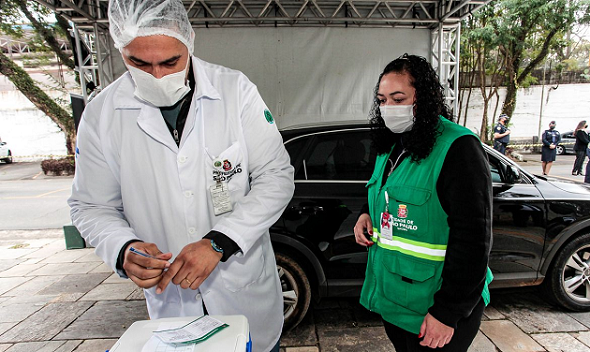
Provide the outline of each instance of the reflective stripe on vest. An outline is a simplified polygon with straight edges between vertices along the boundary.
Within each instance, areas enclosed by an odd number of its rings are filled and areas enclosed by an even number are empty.
[[[373,233],[372,240],[380,247],[388,250],[397,251],[415,257],[435,261],[444,261],[445,259],[447,245],[438,245],[411,240],[397,236],[393,236],[391,240],[382,237],[377,229],[373,227]]]

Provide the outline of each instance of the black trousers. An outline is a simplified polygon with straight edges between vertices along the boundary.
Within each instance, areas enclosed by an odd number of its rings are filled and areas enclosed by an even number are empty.
[[[472,312],[470,316],[459,321],[450,342],[441,348],[433,349],[419,345],[420,340],[417,335],[400,328],[383,320],[384,327],[388,337],[393,344],[396,352],[466,352],[477,334],[480,326],[481,320],[485,306],[483,299],[481,299]]]
[[[573,171],[572,169],[572,174],[582,173],[582,169],[586,154],[586,151],[576,151],[576,158],[574,164]]]

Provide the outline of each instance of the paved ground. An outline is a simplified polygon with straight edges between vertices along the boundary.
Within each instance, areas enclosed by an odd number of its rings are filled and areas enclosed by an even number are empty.
[[[132,322],[148,318],[142,293],[129,281],[118,279],[90,249],[66,250],[62,230],[29,230],[25,231],[0,231],[0,352],[102,352],[110,348]],[[516,289],[507,291],[492,291],[492,304],[486,310],[480,332],[469,352],[555,351],[590,352],[590,313],[568,313],[549,305],[537,294],[536,289]],[[373,352],[394,350],[386,337],[378,317],[362,308],[355,299],[332,299],[316,304],[312,311],[299,327],[283,335],[281,348],[283,352],[369,351]]]
[[[130,281],[120,279],[89,249],[66,250],[62,229],[36,230],[0,230],[0,352],[102,352],[110,348],[132,322],[148,318],[143,295]],[[492,303],[486,310],[480,331],[469,352],[563,351],[572,352],[590,352],[590,313],[576,313],[566,312],[545,302],[535,288],[492,291]],[[317,303],[299,327],[283,335],[281,346],[283,352],[370,351],[393,351],[377,316],[368,312],[358,304],[356,299],[330,299]],[[581,182],[581,177],[571,176],[572,156],[564,156],[556,162],[552,175]],[[540,173],[539,155],[527,155],[521,165],[530,172]],[[0,182],[17,181],[29,178],[30,172],[23,171],[17,179],[5,176],[0,168]]]

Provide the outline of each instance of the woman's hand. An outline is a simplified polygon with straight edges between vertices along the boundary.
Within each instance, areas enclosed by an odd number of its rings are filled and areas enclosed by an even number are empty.
[[[425,346],[431,348],[440,348],[444,346],[450,342],[454,333],[454,328],[448,326],[442,323],[435,318],[429,313],[427,313],[421,326],[419,338],[423,336],[423,340],[419,342],[421,346]]]
[[[364,213],[359,217],[355,226],[354,227],[354,232],[356,241],[359,245],[366,246],[371,246],[375,243],[368,239],[365,234],[365,230],[371,237],[373,234],[373,228],[371,219],[369,214]]]

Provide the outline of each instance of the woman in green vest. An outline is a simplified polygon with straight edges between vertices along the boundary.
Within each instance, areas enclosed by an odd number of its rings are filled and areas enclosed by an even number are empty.
[[[374,105],[371,112],[371,123],[378,154],[374,172],[368,183],[368,207],[360,216],[354,230],[357,243],[368,247],[369,253],[365,279],[361,295],[361,304],[368,309],[381,315],[386,332],[397,352],[412,351],[466,351],[477,334],[484,309],[489,300],[488,284],[492,277],[487,265],[491,245],[492,195],[491,177],[486,155],[478,138],[469,130],[452,122],[452,116],[445,104],[442,87],[436,74],[429,63],[422,57],[406,54],[387,65],[380,77],[375,92]]]

